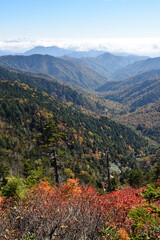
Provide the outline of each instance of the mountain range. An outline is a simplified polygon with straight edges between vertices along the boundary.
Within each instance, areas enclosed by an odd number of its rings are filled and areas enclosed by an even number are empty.
[[[72,49],[66,49],[53,46],[49,47],[37,46],[27,51],[22,54],[23,55],[27,56],[37,54],[46,55],[50,55],[56,57],[63,57],[64,55],[70,57],[74,58],[89,57],[96,57],[106,52],[104,51],[93,50],[83,51],[76,51]]]
[[[75,62],[83,64],[83,65],[91,67],[102,74],[107,77],[110,76],[110,79],[114,79],[114,77],[112,75],[114,72],[119,70],[130,64],[134,63],[143,59],[148,59],[148,57],[142,56],[131,55],[127,56],[117,56],[107,52],[94,58],[88,58],[74,59]]]
[[[83,58],[77,59],[68,57],[58,58],[48,55],[42,55],[20,56],[4,56],[0,57],[0,65],[4,66],[11,69],[18,69],[23,70],[29,72],[45,74],[61,80],[66,83],[72,84],[74,86],[81,87],[85,89],[91,89],[93,90],[102,85],[112,78],[111,74],[117,70],[123,67],[144,57],[131,56],[123,57],[115,56],[109,53],[105,53],[97,57],[87,58]]]
[[[41,175],[40,178],[46,176],[53,179],[53,167],[45,156],[41,156],[41,153],[36,144],[38,137],[43,131],[45,124],[49,119],[53,119],[59,131],[65,133],[60,145],[57,149],[57,155],[60,160],[58,167],[60,174],[61,182],[68,177],[78,177],[82,183],[91,183],[98,187],[102,186],[102,182],[107,183],[107,163],[104,153],[108,145],[110,151],[111,173],[122,173],[122,176],[128,170],[137,166],[139,157],[144,157],[153,152],[160,142],[160,131],[159,127],[160,123],[159,109],[160,103],[160,77],[159,58],[151,59],[145,59],[148,57],[132,56],[118,56],[108,53],[103,53],[97,56],[97,52],[90,51],[90,57],[84,57],[85,53],[81,52],[81,58],[79,53],[72,51],[69,56],[55,57],[49,55],[37,54],[26,56],[17,55],[15,56],[0,56],[0,63],[0,140],[1,154],[0,158],[1,162],[0,168],[6,166],[13,174],[17,174],[23,177],[30,176],[34,171]],[[124,78],[114,77],[123,70]]]
[[[117,80],[111,81],[109,81],[103,85],[99,87],[96,91],[101,92],[110,91],[114,91],[123,88],[123,87],[138,83],[146,80],[150,80],[159,79],[160,77],[160,68],[159,70],[155,70],[147,71],[145,72],[132,77],[130,77],[124,80],[120,80],[116,81]]]
[[[115,72],[112,77],[117,80],[125,79],[126,78],[140,74],[146,72],[153,70],[159,70],[160,68],[160,57],[156,57],[158,58],[152,58],[141,61],[136,62],[125,67]]]
[[[99,114],[106,113],[117,120],[133,126],[135,128],[142,129],[137,126],[143,125],[143,133],[158,142],[160,142],[160,134],[158,128],[159,120],[158,109],[158,105],[160,101],[160,58],[150,58],[131,55],[127,56],[118,56],[108,53],[104,53],[98,56],[75,58],[67,56],[61,57],[55,57],[48,55],[14,56],[4,56],[0,57],[0,64],[15,71],[16,71],[16,76],[24,80],[25,83],[30,84],[58,98],[62,101],[70,102],[80,107],[84,108],[84,111],[90,111]],[[93,92],[87,95],[88,90]],[[147,119],[147,114],[152,117],[148,118]],[[95,93],[99,94],[96,98]],[[75,86],[78,90],[72,87]],[[25,78],[22,74],[26,75]],[[146,117],[147,121],[144,120]]]
[[[33,55],[29,56],[4,56],[0,57],[0,65],[4,66],[11,69],[18,69],[31,72],[34,73],[41,73],[46,74],[61,80],[63,82],[72,84],[73,86],[82,87],[86,89],[93,89],[105,83],[108,79],[102,75],[100,73],[89,67],[69,60],[65,60],[60,58],[56,58],[48,55]]]
[[[55,98],[60,100],[60,101],[68,103],[69,105],[74,104],[75,106],[79,106],[80,108],[86,112],[99,114],[104,112],[106,108],[108,109],[110,114],[114,111],[119,111],[119,105],[112,102],[97,97],[97,95],[78,90],[72,87],[61,82],[55,78],[49,79],[45,77],[40,76],[36,75],[31,75],[31,73],[27,73],[22,71],[16,71],[10,70],[5,67],[0,66],[0,78],[1,80],[8,79],[6,80],[14,81],[19,80],[20,82],[36,88],[41,90],[51,95]]]

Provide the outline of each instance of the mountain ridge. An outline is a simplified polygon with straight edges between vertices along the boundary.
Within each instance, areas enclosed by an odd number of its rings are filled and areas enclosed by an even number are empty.
[[[71,104],[74,104],[85,109],[85,110],[90,112],[90,111],[97,114],[102,113],[106,108],[110,110],[111,112],[115,109],[117,109],[118,111],[119,106],[114,105],[114,104],[96,97],[95,95],[78,90],[64,83],[57,80],[58,79],[53,79],[51,80],[44,77],[35,75],[31,75],[30,73],[26,73],[18,71],[18,72],[11,70],[8,69],[4,67],[0,66],[0,79],[6,79],[12,81],[14,81],[18,79],[22,83],[28,84],[30,86],[35,87],[42,90],[60,100],[64,102],[67,102]]]
[[[131,64],[114,73],[113,73],[112,77],[118,80],[126,79],[126,78],[140,74],[146,72],[154,70],[160,70],[160,57],[155,57],[157,58],[151,58],[141,61]]]
[[[111,79],[114,79],[114,77],[113,73],[118,70],[121,69],[129,64],[139,61],[143,59],[147,59],[149,57],[132,55],[126,56],[117,56],[112,54],[108,52],[93,58],[87,58],[73,59],[67,58],[77,63],[83,64],[84,65],[90,67],[100,73],[104,76]]]
[[[45,124],[49,119],[53,119],[58,129],[66,134],[63,139],[63,144],[61,144],[57,150],[58,157],[61,161],[58,167],[62,179],[72,176],[78,177],[82,181],[86,183],[92,182],[96,185],[101,184],[102,181],[106,181],[107,171],[107,163],[102,153],[107,143],[110,145],[110,155],[113,163],[119,167],[122,171],[127,167],[136,165],[136,161],[135,157],[142,151],[148,151],[148,144],[146,140],[138,135],[130,129],[106,117],[93,117],[78,111],[73,106],[69,106],[57,100],[46,93],[18,81],[11,81],[4,79],[0,81],[0,109],[1,113],[0,120],[0,146],[2,150],[0,158],[2,163],[8,166],[12,169],[12,173],[22,176],[28,176],[33,171],[40,171],[42,178],[43,175],[53,179],[52,172],[52,167],[48,159],[42,156],[40,151],[35,146],[36,139],[43,130]]]
[[[8,68],[13,69],[19,69],[35,73],[39,73],[46,74],[50,75],[65,82],[84,88],[89,89],[94,89],[97,85],[99,86],[106,82],[108,79],[99,73],[92,69],[86,66],[72,62],[73,61],[66,60],[59,58],[54,57],[47,55],[32,55],[30,56],[6,56],[0,57],[0,65],[2,65]]]

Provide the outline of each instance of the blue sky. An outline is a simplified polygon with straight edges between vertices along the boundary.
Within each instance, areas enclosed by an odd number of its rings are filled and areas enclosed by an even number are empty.
[[[84,45],[86,39],[90,40],[90,42],[96,39],[101,46],[104,42],[104,39],[116,39],[117,41],[120,39],[146,39],[153,38],[154,49],[159,49],[160,31],[160,0],[0,0],[1,11],[0,14],[0,27],[1,31],[0,38],[1,41],[0,48],[7,49],[18,46],[18,42],[20,42],[20,48],[29,48],[30,44],[35,45],[38,43],[52,45],[52,40],[54,44],[62,42],[65,43],[64,39],[71,42],[75,41],[80,45],[80,38]]]

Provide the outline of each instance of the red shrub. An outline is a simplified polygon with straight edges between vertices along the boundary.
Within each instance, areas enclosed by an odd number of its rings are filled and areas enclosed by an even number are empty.
[[[51,240],[55,235],[60,239],[97,239],[97,234],[100,228],[102,228],[106,218],[106,203],[103,198],[101,198],[96,190],[92,188],[88,188],[78,185],[78,180],[68,180],[68,182],[53,188],[46,182],[42,182],[36,187],[29,190],[26,198],[20,201],[13,207],[13,203],[8,202],[9,206],[6,207],[1,215],[1,220],[3,227],[0,226],[0,236],[6,235],[8,239],[20,239],[29,232],[35,233],[37,239],[43,239],[48,236]]]
[[[143,205],[144,203],[144,198],[140,196],[139,192],[145,189],[140,189],[126,188],[126,189],[115,191],[109,194],[105,195],[105,199],[107,203],[107,211],[110,213],[108,218],[107,221],[107,225],[113,226],[113,227],[129,229],[131,221],[128,216],[129,210],[132,209],[138,205]]]
[[[130,188],[125,189],[101,196],[97,191],[97,190],[91,187],[80,186],[77,179],[69,179],[66,183],[58,185],[60,186],[51,187],[49,183],[43,181],[37,186],[28,191],[26,198],[20,200],[16,203],[11,199],[5,201],[2,206],[0,214],[0,236],[3,239],[20,239],[29,232],[31,233],[35,233],[37,239],[45,239],[47,236],[50,240],[57,236],[57,239],[91,239],[89,240],[99,239],[98,232],[105,225],[111,227],[116,227],[119,229],[123,229],[123,236],[126,229],[129,233],[130,221],[128,214],[129,210],[139,204],[143,204],[143,199],[139,194],[140,190],[137,190]]]

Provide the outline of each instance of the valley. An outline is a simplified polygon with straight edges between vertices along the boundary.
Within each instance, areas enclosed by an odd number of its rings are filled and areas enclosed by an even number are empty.
[[[2,72],[2,79],[5,75],[15,75],[10,78],[13,79],[19,78],[25,83],[38,88],[59,99],[70,104],[74,104],[81,108],[81,110],[90,114],[98,114],[102,115],[107,113],[108,117],[139,130],[143,128],[142,133],[145,136],[155,141],[155,143],[160,143],[159,131],[159,121],[160,81],[159,58],[151,58],[131,55],[125,56],[117,56],[110,53],[91,50],[87,52],[74,52],[74,59],[71,55],[71,52],[65,52],[68,50],[53,47],[47,48],[38,47],[25,54],[29,56],[5,56],[0,57],[0,64],[5,67]],[[121,70],[125,75],[121,77],[115,77],[121,75]],[[43,52],[43,56],[38,54]],[[134,73],[129,69],[134,69]],[[35,53],[37,55],[29,55]],[[51,56],[45,54],[51,54]],[[86,57],[88,52],[88,57]]]
[[[160,240],[160,30],[159,12],[160,6],[160,1],[132,0],[32,0],[8,0],[1,1],[0,28],[0,240]]]
[[[40,238],[49,234],[53,240],[53,233],[71,239],[74,233],[77,239],[84,234],[82,229],[86,229],[86,235],[91,239],[104,239],[107,230],[116,240],[120,236],[131,236],[132,223],[130,219],[134,220],[134,214],[139,214],[140,209],[136,209],[136,205],[141,204],[142,212],[145,208],[144,199],[148,198],[147,194],[153,191],[158,194],[159,188],[156,182],[160,175],[160,153],[159,149],[160,133],[160,69],[154,69],[153,63],[146,71],[133,76],[132,74],[126,79],[113,78],[117,72],[136,64],[147,61],[145,57],[133,56],[115,56],[109,53],[103,53],[91,51],[87,53],[74,52],[68,53],[72,56],[62,56],[58,57],[38,54],[29,56],[0,56],[0,190],[0,236],[6,236],[6,240],[24,237],[28,240]],[[15,216],[14,224],[7,223],[11,220],[7,212]],[[63,220],[66,226],[64,231],[62,225],[54,226]],[[149,186],[143,187],[150,183],[154,184],[154,190]],[[19,231],[12,231],[12,227],[18,227]],[[77,227],[77,222],[81,227],[81,232]],[[145,230],[148,223],[147,219],[144,226]],[[106,216],[108,220],[103,228]],[[113,223],[117,228],[109,227]],[[150,234],[158,234],[153,230]],[[148,201],[155,201],[155,197]],[[120,220],[123,231],[121,233]],[[77,215],[77,210],[82,213]],[[52,230],[52,225],[57,229]],[[60,49],[56,49],[57,55]],[[153,216],[157,216],[157,210]],[[37,225],[43,227],[33,227]]]

